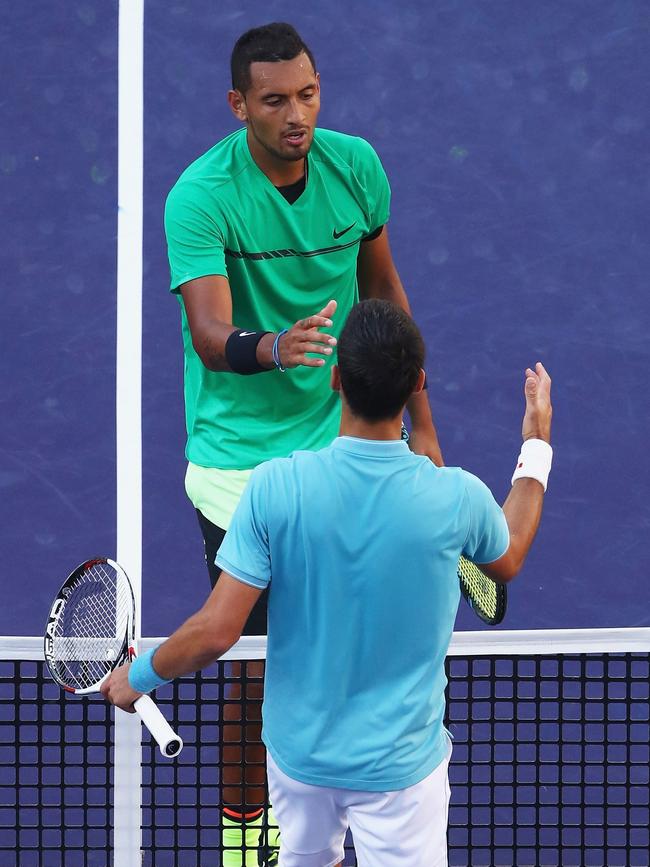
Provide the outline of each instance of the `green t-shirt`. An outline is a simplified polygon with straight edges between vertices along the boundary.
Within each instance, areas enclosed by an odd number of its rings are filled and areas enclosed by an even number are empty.
[[[318,449],[330,443],[338,433],[340,409],[337,395],[330,388],[330,364],[317,368],[300,367],[282,372],[275,370],[250,376],[208,371],[194,351],[179,286],[200,276],[221,275],[228,278],[232,296],[234,325],[245,330],[279,331],[320,310],[332,298],[338,302],[332,333],[337,337],[353,304],[358,300],[356,267],[360,241],[389,220],[390,187],[378,157],[366,140],[323,129],[316,130],[309,156],[305,192],[291,205],[251,159],[244,128],[224,139],[188,167],[171,191],[166,204],[165,223],[171,272],[171,287],[181,302],[185,365],[185,396],[188,460],[200,466],[248,470],[269,458],[286,456],[296,449]]]

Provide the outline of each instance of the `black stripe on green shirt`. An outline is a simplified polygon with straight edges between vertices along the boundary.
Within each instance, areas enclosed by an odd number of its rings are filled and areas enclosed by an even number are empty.
[[[359,244],[361,239],[358,238],[345,244],[309,251],[299,251],[292,249],[288,249],[259,252],[236,251],[225,248],[225,254],[236,259],[263,260],[278,258],[287,258],[291,257],[308,258],[340,251]]]

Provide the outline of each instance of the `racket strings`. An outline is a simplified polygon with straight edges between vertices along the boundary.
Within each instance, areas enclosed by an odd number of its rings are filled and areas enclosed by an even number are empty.
[[[111,670],[123,652],[132,612],[131,593],[126,583],[116,571],[106,563],[98,562],[80,572],[62,609],[54,631],[52,649],[52,661],[57,679],[62,683],[75,689],[85,689],[97,683]]]
[[[472,605],[481,615],[490,620],[498,620],[500,613],[501,603],[497,584],[486,576],[478,567],[466,558],[462,557],[459,563],[458,570],[463,594],[468,598]]]

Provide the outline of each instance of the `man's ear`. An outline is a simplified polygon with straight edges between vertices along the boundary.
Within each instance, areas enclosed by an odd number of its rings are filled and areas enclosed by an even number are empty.
[[[239,121],[243,123],[247,123],[248,118],[247,114],[245,98],[243,94],[238,90],[230,90],[227,95],[227,99],[232,112]]]
[[[418,393],[423,390],[426,379],[426,374],[424,369],[420,369],[418,379],[412,393]]]
[[[332,391],[340,392],[341,388],[340,372],[339,371],[338,365],[334,364],[331,369],[330,384]]]

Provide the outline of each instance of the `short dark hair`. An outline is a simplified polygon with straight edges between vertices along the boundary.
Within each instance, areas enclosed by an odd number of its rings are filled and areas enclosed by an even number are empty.
[[[416,324],[404,310],[385,300],[371,299],[358,303],[351,311],[338,340],[338,363],[342,390],[348,405],[353,414],[369,421],[377,421],[393,418],[402,410],[415,386],[424,363],[425,349],[421,334]]]
[[[282,22],[276,22],[247,30],[236,42],[231,55],[231,73],[233,89],[245,93],[251,85],[250,65],[254,62],[275,62],[293,59],[303,52],[307,55],[315,72],[316,68],[313,54],[292,25]]]

